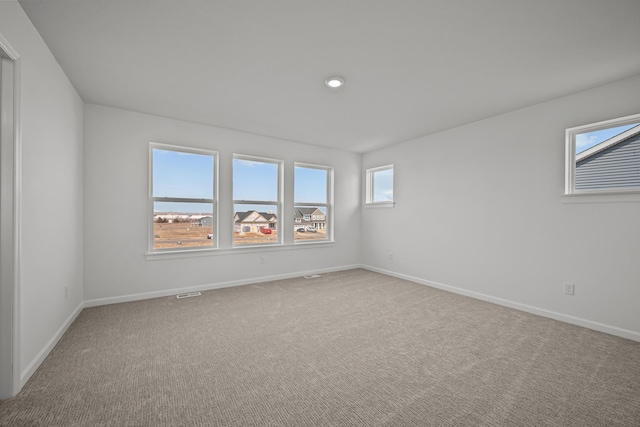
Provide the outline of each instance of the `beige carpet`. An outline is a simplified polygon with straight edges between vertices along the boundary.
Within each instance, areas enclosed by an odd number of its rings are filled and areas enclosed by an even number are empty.
[[[205,292],[201,297],[181,300],[171,297],[85,309],[17,397],[0,403],[0,426],[580,426],[640,426],[640,343],[634,342],[363,270],[353,270],[322,275],[319,279],[292,279]]]

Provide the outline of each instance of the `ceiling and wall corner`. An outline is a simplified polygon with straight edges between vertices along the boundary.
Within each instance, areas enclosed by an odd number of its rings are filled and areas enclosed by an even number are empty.
[[[640,73],[640,33],[637,29],[640,4],[637,0],[617,0],[614,5],[604,0],[566,0],[547,2],[524,0],[494,0],[454,2],[448,0],[404,1],[371,0],[306,2],[293,0],[204,2],[200,0],[56,1],[20,0],[22,6],[85,102],[362,153],[556,98]],[[326,87],[323,80],[332,75],[340,75],[349,82],[337,92]]]

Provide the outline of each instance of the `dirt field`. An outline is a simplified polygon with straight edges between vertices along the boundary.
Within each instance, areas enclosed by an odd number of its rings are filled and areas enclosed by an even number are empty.
[[[265,243],[273,243],[277,242],[277,232],[273,230],[273,234],[269,235],[258,233],[234,233],[234,244],[239,245],[247,245]],[[326,240],[326,229],[315,233],[303,232],[301,233],[296,231],[294,234],[294,241],[307,241]]]
[[[297,230],[294,234],[294,240],[297,241],[307,241],[326,240],[326,230],[320,230],[314,233],[306,232],[297,232]]]
[[[213,233],[213,227],[195,227],[188,223],[154,223],[154,249],[182,248],[187,247],[212,247],[214,239],[207,239],[207,235]],[[234,244],[239,245],[250,245],[264,243],[273,243],[277,242],[277,231],[273,231],[271,235],[259,233],[234,233]],[[302,233],[296,231],[294,234],[294,241],[313,241],[326,239],[326,231],[322,230],[315,233],[304,232]]]
[[[273,230],[271,234],[267,234],[247,232],[243,233],[234,232],[234,244],[239,245],[247,245],[265,243],[273,243],[277,242],[277,231]]]
[[[201,227],[193,226],[189,223],[154,223],[154,249],[191,247],[212,247],[214,239],[207,239],[207,235],[213,232],[213,227]]]

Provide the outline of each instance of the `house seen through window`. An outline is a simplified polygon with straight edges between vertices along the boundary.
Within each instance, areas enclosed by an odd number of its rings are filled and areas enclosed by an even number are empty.
[[[617,192],[640,191],[640,115],[636,115],[578,127],[567,130],[566,135],[567,154],[566,183],[565,194],[580,194]]]
[[[331,229],[330,214],[331,204],[330,204],[332,188],[332,169],[327,167],[296,163],[294,169],[294,242],[309,242],[323,240],[327,240]]]
[[[239,155],[234,155],[233,166],[233,245],[249,245],[272,244],[281,242],[281,236],[278,225],[280,219],[281,195],[281,177],[282,162],[279,161]]]
[[[216,152],[193,149],[162,144],[150,143],[150,167],[151,171],[150,184],[150,200],[152,216],[150,223],[150,251],[214,248],[217,241],[216,231],[217,206],[214,176],[216,164]]]
[[[155,143],[150,143],[150,226],[149,251],[156,252],[218,248],[218,229],[217,152]],[[283,243],[282,223],[283,161],[236,154],[233,158],[232,202],[226,206],[233,208],[233,246],[237,247]],[[329,167],[299,163],[294,163],[294,193],[292,222],[294,229],[283,233],[292,236],[295,243],[324,241],[332,239],[332,213],[333,169]]]

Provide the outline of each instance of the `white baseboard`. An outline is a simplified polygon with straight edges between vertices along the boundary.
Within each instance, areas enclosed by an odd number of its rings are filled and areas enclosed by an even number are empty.
[[[361,268],[424,285],[447,291],[507,307],[571,324],[583,327],[616,336],[640,342],[640,333],[638,332],[596,322],[528,305],[488,295],[451,286],[403,274],[366,265],[362,265]]]
[[[45,346],[36,356],[22,372],[20,376],[20,388],[21,390],[41,364],[53,349],[80,313],[84,307],[84,303],[81,302],[55,333],[53,336]]]
[[[255,278],[238,280],[202,285],[143,293],[132,294],[123,296],[95,299],[84,301],[84,307],[92,307],[155,298],[177,295],[183,293],[202,291],[253,284],[270,281],[300,277],[306,275],[327,273],[352,269],[362,267],[358,264],[356,265],[349,265],[291,273],[268,276],[262,276]]]

